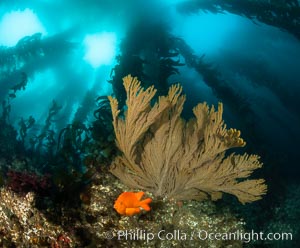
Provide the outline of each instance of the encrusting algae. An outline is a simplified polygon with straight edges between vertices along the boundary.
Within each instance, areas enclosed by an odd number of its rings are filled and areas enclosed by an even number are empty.
[[[244,222],[233,215],[228,208],[220,207],[216,208],[215,204],[210,201],[185,201],[181,204],[171,200],[154,200],[151,204],[151,211],[147,212],[143,211],[133,216],[119,215],[113,207],[114,202],[123,191],[130,192],[130,189],[125,186],[103,167],[103,170],[95,173],[95,180],[89,190],[89,201],[84,201],[74,217],[72,208],[65,209],[62,213],[61,222],[54,222],[34,206],[34,196],[31,192],[21,197],[7,189],[2,189],[0,196],[0,247],[30,247],[34,248],[53,247],[93,247],[97,248],[108,247],[124,247],[141,248],[160,247],[164,248],[179,247],[214,247],[218,248],[231,247],[242,247],[243,242],[239,240],[206,240],[197,238],[191,239],[190,234],[200,232],[244,232]],[[155,237],[151,241],[144,236],[154,233]],[[172,240],[165,237],[174,233]],[[175,234],[179,232],[181,234],[179,238]],[[157,237],[161,233],[161,240]],[[142,234],[142,236],[133,236],[137,234]],[[74,219],[70,219],[71,215]],[[58,223],[66,223],[64,225]],[[124,236],[127,232],[128,236]]]
[[[91,235],[92,240],[89,247],[122,247],[143,248],[160,247],[164,248],[179,247],[197,247],[236,248],[243,247],[243,241],[239,239],[222,240],[218,239],[210,240],[211,239],[198,238],[199,234],[212,233],[242,233],[246,231],[244,221],[238,218],[232,213],[228,207],[220,206],[216,207],[215,203],[209,200],[203,201],[183,201],[181,205],[175,200],[162,199],[160,200],[154,198],[151,204],[151,212],[142,211],[138,214],[132,216],[122,215],[118,214],[113,207],[113,203],[123,191],[130,192],[130,188],[125,186],[113,176],[108,174],[97,175],[101,178],[101,184],[92,186],[91,191],[91,202],[84,206],[88,217],[85,223],[85,231]],[[153,239],[146,239],[153,234]]]

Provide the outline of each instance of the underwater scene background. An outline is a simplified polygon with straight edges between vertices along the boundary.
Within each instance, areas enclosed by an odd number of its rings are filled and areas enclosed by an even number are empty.
[[[129,0],[125,1],[87,0],[70,1],[44,0],[37,1],[1,0],[0,5],[0,96],[2,105],[0,114],[0,247],[277,247],[296,247],[300,240],[300,183],[299,150],[300,130],[300,2],[296,0],[246,0],[242,1],[216,0]]]

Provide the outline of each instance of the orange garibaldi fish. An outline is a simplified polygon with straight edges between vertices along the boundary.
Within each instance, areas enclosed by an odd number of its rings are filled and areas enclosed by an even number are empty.
[[[117,199],[115,202],[114,207],[119,214],[129,216],[140,213],[142,208],[143,209],[147,211],[150,211],[150,207],[148,204],[152,202],[152,198],[146,198],[148,199],[141,200],[144,194],[144,192],[123,192]]]

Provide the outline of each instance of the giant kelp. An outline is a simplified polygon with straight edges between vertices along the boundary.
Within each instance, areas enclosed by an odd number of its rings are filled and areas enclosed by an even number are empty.
[[[273,0],[242,0],[244,1],[236,0],[189,0],[178,4],[177,9],[182,13],[194,13],[200,11],[216,13],[222,13],[227,12],[239,15],[244,16],[254,21],[259,21],[265,23],[269,25],[274,26],[287,31],[292,34],[300,40],[300,8],[299,1],[295,0],[285,0],[281,1]]]
[[[1,88],[0,93],[0,97],[4,96],[12,89],[26,85],[27,81],[23,84],[19,85],[12,84],[17,81],[19,74],[26,72],[26,80],[37,72],[49,66],[57,64],[60,61],[75,47],[75,44],[67,40],[69,33],[65,32],[43,38],[41,33],[37,33],[31,36],[26,36],[19,40],[15,46],[11,47],[0,46],[0,82]]]
[[[176,37],[171,34],[169,26],[165,23],[157,21],[158,22],[148,22],[142,18],[128,30],[126,37],[122,42],[120,46],[121,54],[117,58],[118,64],[112,69],[110,84],[112,82],[113,90],[119,101],[121,106],[124,104],[126,94],[122,86],[122,78],[127,75],[130,74],[141,79],[145,87],[154,84],[160,94],[165,94],[168,90],[168,80],[170,76],[179,73],[178,67],[182,66],[176,44]]]

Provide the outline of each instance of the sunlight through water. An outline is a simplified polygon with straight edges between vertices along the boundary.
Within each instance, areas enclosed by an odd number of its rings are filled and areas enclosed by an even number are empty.
[[[86,51],[84,58],[84,60],[88,62],[93,68],[96,68],[102,65],[108,65],[112,64],[116,54],[116,37],[115,33],[109,32],[102,32],[104,33],[99,33],[90,35],[86,35],[85,40],[84,38],[84,43]]]
[[[12,11],[7,13],[1,18],[0,25],[0,45],[7,46],[14,46],[19,40],[25,36],[29,36],[39,32],[39,33],[46,34],[46,30],[35,13],[30,9],[26,8],[25,10],[21,11],[20,10],[16,11]]]

